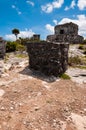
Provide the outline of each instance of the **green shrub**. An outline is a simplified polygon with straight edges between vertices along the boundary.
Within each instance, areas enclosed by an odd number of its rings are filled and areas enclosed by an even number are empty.
[[[21,58],[26,58],[28,56],[22,53],[21,54],[17,54],[16,57]]]
[[[15,42],[8,41],[6,45],[6,52],[11,52],[16,51],[16,49],[17,43]]]
[[[26,49],[24,45],[18,43],[16,47],[16,51],[25,51],[25,49]]]
[[[21,44],[22,43],[8,41],[6,45],[6,52],[10,52],[19,51],[24,51],[25,50],[25,46]]]
[[[68,79],[69,81],[70,77],[70,76],[64,73],[65,74],[61,74],[60,77],[61,78],[67,80]]]

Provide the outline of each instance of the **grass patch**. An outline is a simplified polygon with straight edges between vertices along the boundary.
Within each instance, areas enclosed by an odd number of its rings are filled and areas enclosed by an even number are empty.
[[[79,49],[83,50],[84,49],[84,45],[80,44],[78,48]]]
[[[19,58],[26,58],[28,56],[24,54],[16,54],[16,57]]]
[[[69,65],[72,66],[76,66],[81,65],[85,66],[86,64],[86,57],[82,57],[76,56],[74,57],[69,57],[68,62]]]
[[[71,79],[70,76],[64,73],[65,74],[60,75],[60,78],[67,80]]]
[[[70,57],[68,60],[69,65],[72,65],[81,64],[82,62],[79,56],[75,56],[77,57]]]
[[[86,69],[86,66],[74,66],[81,69]]]
[[[9,59],[9,54],[6,54],[4,58],[4,63],[6,63]]]

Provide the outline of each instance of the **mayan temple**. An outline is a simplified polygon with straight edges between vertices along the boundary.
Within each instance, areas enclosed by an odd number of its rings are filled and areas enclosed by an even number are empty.
[[[68,23],[60,25],[56,25],[54,29],[55,34],[53,35],[48,35],[47,38],[48,43],[49,41],[54,42],[52,41],[57,42],[63,42],[76,43],[74,44],[78,43],[82,43],[83,41],[83,37],[79,35],[78,34],[78,25],[74,23],[70,22],[71,23]]]

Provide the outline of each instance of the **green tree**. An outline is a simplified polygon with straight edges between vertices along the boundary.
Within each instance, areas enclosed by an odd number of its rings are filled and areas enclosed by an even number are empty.
[[[19,33],[19,29],[16,29],[16,28],[12,30],[12,35],[13,33],[16,37],[16,41],[17,39],[17,37],[20,32]]]

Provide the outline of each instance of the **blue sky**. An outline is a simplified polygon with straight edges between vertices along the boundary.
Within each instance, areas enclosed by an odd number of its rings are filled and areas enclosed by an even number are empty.
[[[84,36],[86,39],[86,0],[0,0],[0,37],[1,35],[4,39],[11,40],[15,40],[15,36],[12,33],[12,29],[17,28],[21,31],[20,32],[19,36],[24,37],[28,37],[33,35],[34,33],[41,34],[41,38],[44,39],[45,39],[48,34],[53,34],[54,32],[54,26],[58,24],[61,24],[66,23],[71,21],[79,25],[79,34]]]

